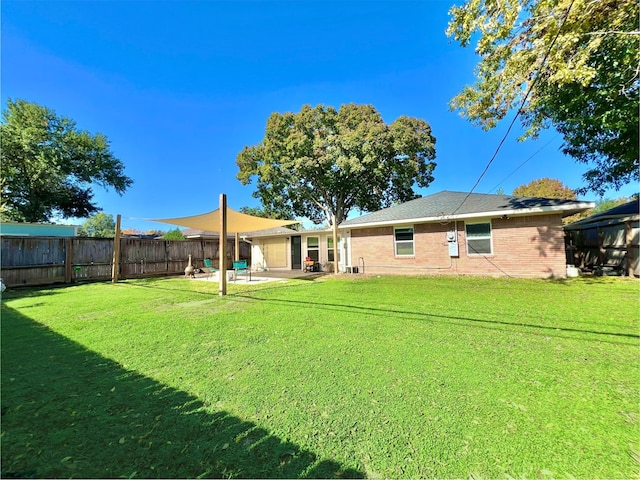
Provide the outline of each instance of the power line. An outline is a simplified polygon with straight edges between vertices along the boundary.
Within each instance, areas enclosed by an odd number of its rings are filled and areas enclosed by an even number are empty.
[[[517,119],[520,115],[525,104],[534,87],[537,83],[540,77],[540,72],[546,63],[557,40],[566,22],[575,0],[572,0],[567,10],[558,30],[544,56],[535,77],[529,86],[516,113],[499,143],[493,155],[478,178],[476,182],[457,208],[453,211],[451,215],[455,214],[462,206],[473,192],[480,182],[497,156]]]
[[[490,193],[497,188],[530,160],[558,138],[561,136],[558,134],[530,156],[504,178],[496,185],[487,192]]]

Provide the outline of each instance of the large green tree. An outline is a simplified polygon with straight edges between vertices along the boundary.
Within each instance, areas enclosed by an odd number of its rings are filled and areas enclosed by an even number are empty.
[[[78,230],[78,235],[82,236],[104,238],[113,238],[115,235],[115,222],[112,215],[99,212],[89,217]]]
[[[462,5],[450,9],[451,18],[447,33],[466,47],[475,42],[480,60],[476,70],[477,80],[475,85],[467,86],[451,101],[451,106],[474,123],[488,129],[492,128],[511,111],[518,111],[526,131],[524,138],[537,135],[543,128],[554,127],[564,136],[563,151],[588,167],[583,177],[586,184],[579,192],[590,190],[602,194],[607,187],[617,188],[639,178],[639,149],[638,122],[640,37],[638,27],[640,4],[635,0],[468,0]]]
[[[246,185],[257,179],[257,188],[253,195],[260,199],[266,210],[309,218],[315,223],[340,224],[354,208],[364,211],[372,211],[415,198],[414,185],[425,187],[432,183],[435,164],[435,141],[428,123],[421,119],[402,116],[390,124],[386,124],[377,110],[371,105],[346,104],[338,108],[306,105],[297,113],[274,113],[268,118],[264,139],[257,145],[245,148],[237,155],[238,179]]]
[[[538,197],[562,199],[572,200],[576,200],[577,198],[575,191],[563,184],[563,182],[559,180],[550,178],[541,178],[522,185],[514,189],[512,195],[524,197]]]
[[[108,139],[100,133],[94,134],[78,129],[74,121],[66,117],[61,117],[48,108],[22,100],[9,101],[3,115],[3,122],[0,128],[0,176],[3,200],[2,217],[9,220],[32,222],[46,221],[57,215],[64,217],[87,217],[101,209],[93,202],[92,185],[114,188],[117,193],[122,194],[132,184],[132,180],[124,174],[124,164],[112,154]]]
[[[258,217],[276,219],[283,219],[281,220],[291,219],[295,217],[294,213],[289,210],[283,209],[276,211],[268,208],[256,207],[251,207],[245,206],[240,208],[241,213]],[[303,227],[300,223],[297,223],[286,226],[289,228],[295,230],[299,230]]]

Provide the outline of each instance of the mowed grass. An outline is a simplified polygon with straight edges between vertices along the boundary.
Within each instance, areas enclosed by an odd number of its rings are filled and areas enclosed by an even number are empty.
[[[324,477],[413,478],[639,478],[640,472],[639,282],[633,280],[600,278],[559,281],[465,278],[343,276],[269,283],[261,286],[230,285],[228,297],[218,297],[217,285],[179,278],[143,280],[5,292],[2,302],[2,477],[159,477],[303,478]]]

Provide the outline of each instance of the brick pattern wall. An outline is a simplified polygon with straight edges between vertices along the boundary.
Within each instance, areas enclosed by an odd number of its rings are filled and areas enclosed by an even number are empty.
[[[395,257],[393,227],[376,227],[351,230],[351,248],[352,264],[357,265],[361,256],[365,265],[365,274],[455,274],[493,276],[538,277],[566,277],[566,267],[563,230],[561,216],[557,214],[515,217],[507,219],[491,218],[493,254],[489,255],[468,255],[464,221],[457,221],[458,257],[450,257],[446,232],[455,230],[453,222],[446,224],[438,223],[414,224],[414,255],[409,257]]]

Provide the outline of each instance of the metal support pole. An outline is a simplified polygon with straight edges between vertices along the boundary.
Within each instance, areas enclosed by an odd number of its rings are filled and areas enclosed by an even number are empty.
[[[227,201],[226,194],[220,194],[220,221],[219,244],[219,273],[220,277],[219,290],[219,295],[223,296],[227,294],[227,273],[226,262],[227,240]]]

